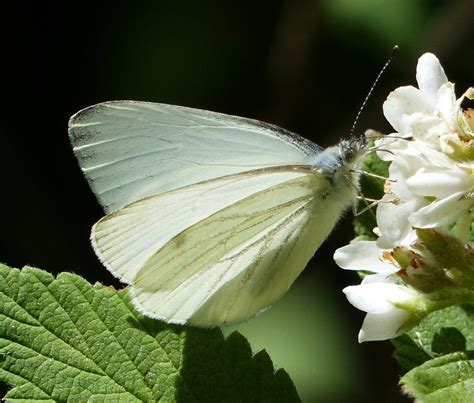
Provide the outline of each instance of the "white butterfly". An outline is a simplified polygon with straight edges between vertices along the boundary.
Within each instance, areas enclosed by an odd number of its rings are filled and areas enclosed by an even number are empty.
[[[323,150],[312,142],[281,128],[254,120],[177,106],[133,101],[114,101],[91,106],[72,116],[69,123],[69,135],[77,159],[91,187],[107,214],[92,228],[91,239],[96,254],[111,273],[129,285],[135,307],[145,315],[174,323],[201,326],[217,326],[247,319],[279,299],[289,288],[332,229],[342,212],[355,201],[358,190],[358,176],[354,169],[365,149],[365,138],[343,140],[336,146]]]

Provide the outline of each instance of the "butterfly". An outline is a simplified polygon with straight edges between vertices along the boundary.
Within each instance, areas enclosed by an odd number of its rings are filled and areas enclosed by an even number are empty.
[[[91,241],[98,258],[113,275],[128,285],[134,307],[144,315],[171,323],[210,327],[246,320],[275,302],[287,291],[333,228],[344,210],[355,202],[359,190],[357,166],[367,148],[365,137],[352,137],[342,140],[335,146],[325,149],[294,133],[264,122],[202,110],[163,104],[133,101],[112,101],[89,106],[69,118],[69,136],[74,152],[89,184],[106,213],[92,228]]]

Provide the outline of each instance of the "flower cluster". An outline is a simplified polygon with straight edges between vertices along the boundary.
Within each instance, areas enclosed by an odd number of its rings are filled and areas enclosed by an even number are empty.
[[[383,106],[384,115],[397,132],[386,136],[376,144],[379,158],[390,162],[389,173],[384,196],[377,206],[377,227],[373,231],[380,237],[375,241],[356,241],[336,251],[334,257],[338,265],[345,269],[368,272],[360,285],[347,287],[343,290],[350,302],[367,314],[359,334],[359,341],[380,340],[396,337],[413,327],[429,312],[450,305],[474,300],[474,249],[469,239],[474,209],[474,109],[462,110],[461,103],[465,98],[474,99],[474,88],[470,88],[457,100],[455,96],[454,84],[449,82],[437,58],[433,54],[427,53],[419,58],[416,76],[419,88],[408,86],[398,88],[389,95]]]

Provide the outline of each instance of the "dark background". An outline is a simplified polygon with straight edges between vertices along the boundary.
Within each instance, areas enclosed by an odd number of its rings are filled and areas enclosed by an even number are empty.
[[[459,95],[471,84],[474,67],[472,43],[472,1],[360,1],[338,0],[314,1],[270,0],[237,2],[204,0],[199,2],[183,1],[48,2],[22,3],[11,13],[4,13],[3,35],[4,99],[0,137],[0,155],[2,175],[0,261],[15,267],[32,265],[54,273],[71,270],[91,281],[119,285],[95,257],[88,240],[90,228],[103,214],[84,180],[71,151],[67,135],[67,121],[70,115],[83,107],[106,100],[131,99],[177,104],[255,118],[280,125],[313,140],[323,146],[331,145],[348,133],[361,103],[394,44],[400,45],[400,52],[371,97],[358,125],[358,134],[370,127],[387,132],[391,129],[382,116],[382,103],[390,91],[401,85],[414,84],[416,60],[425,51],[434,52],[440,59],[450,79],[456,83]],[[391,356],[392,348],[389,342],[357,344],[356,336],[364,315],[350,306],[341,292],[342,287],[358,282],[355,275],[338,270],[332,260],[333,251],[352,239],[351,214],[347,215],[310,264],[299,282],[321,286],[331,295],[330,302],[320,298],[316,303],[330,318],[327,323],[315,314],[305,319],[321,329],[344,322],[346,343],[353,353],[358,382],[354,390],[338,388],[323,391],[316,380],[303,382],[288,369],[304,399],[310,401],[402,401],[396,386],[399,368]],[[328,357],[307,355],[308,366],[328,366]],[[268,330],[267,338],[278,337],[274,330]],[[285,326],[285,319],[281,317],[280,326]],[[278,365],[287,368],[282,359]]]

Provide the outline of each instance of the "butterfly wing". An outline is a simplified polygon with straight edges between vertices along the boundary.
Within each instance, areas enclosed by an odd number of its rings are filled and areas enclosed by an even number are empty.
[[[128,204],[146,197],[215,178],[266,167],[286,165],[307,164],[310,157],[320,150],[314,143],[286,130],[258,121],[201,110],[170,105],[131,101],[111,101],[91,106],[72,116],[69,122],[69,135],[75,154],[92,190],[107,213],[114,211]]]
[[[136,307],[147,315],[177,323],[189,323],[202,326],[212,326],[246,319],[275,301],[288,289],[330,231],[346,204],[339,205],[329,197],[331,184],[310,166],[321,149],[309,141],[283,129],[257,121],[205,111],[168,105],[129,101],[116,101],[96,105],[80,111],[69,120],[69,135],[77,158],[93,191],[108,214],[93,227],[91,238],[96,253],[107,268],[124,282],[129,283]]]
[[[341,211],[330,207],[331,201],[320,198],[329,185],[326,180],[313,171],[270,169],[248,172],[209,181],[150,197],[131,204],[105,217],[95,225],[92,235],[94,247],[110,270],[132,284],[131,292],[135,306],[146,315],[176,323],[188,323],[200,326],[214,326],[247,319],[274,302],[286,292],[330,231]],[[203,218],[189,226],[195,219],[196,210]]]

